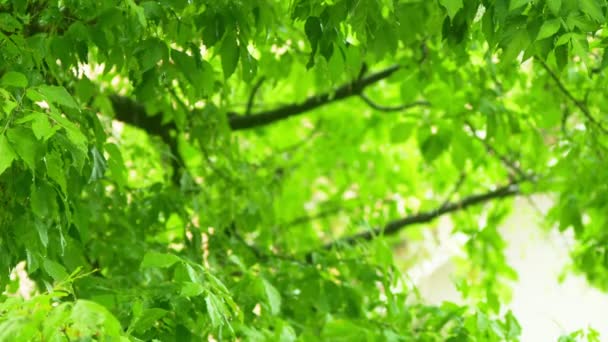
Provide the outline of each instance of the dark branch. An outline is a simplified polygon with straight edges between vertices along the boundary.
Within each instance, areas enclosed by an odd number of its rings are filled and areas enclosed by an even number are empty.
[[[177,128],[173,121],[164,122],[163,119],[162,112],[152,116],[146,114],[144,106],[127,97],[116,95],[111,95],[110,99],[112,103],[115,114],[115,119],[139,128],[150,134],[159,136],[167,143],[171,145],[170,141],[174,140],[170,136],[170,130],[176,130]]]
[[[229,124],[232,130],[240,130],[249,129],[270,124],[277,121],[286,119],[290,117],[299,115],[322,106],[345,99],[352,96],[359,95],[367,87],[383,79],[387,78],[397,71],[401,67],[398,65],[394,65],[365,77],[343,85],[332,91],[310,97],[302,103],[296,104],[291,104],[275,109],[261,112],[247,116],[232,115],[229,120]]]
[[[263,111],[249,115],[239,115],[233,112],[228,113],[229,118],[228,122],[232,130],[244,130],[266,125],[301,114],[328,104],[339,101],[355,95],[360,95],[365,88],[390,76],[399,69],[400,65],[395,65],[340,86],[333,91],[309,97],[302,103],[285,105],[275,109]],[[151,134],[160,136],[168,143],[168,131],[176,128],[173,122],[163,122],[159,112],[149,116],[142,105],[127,97],[114,95],[110,96],[116,115],[116,119],[140,128]],[[253,96],[261,84],[259,81],[254,87],[247,106],[247,113],[251,110],[253,103]]]
[[[537,59],[550,76],[553,79],[560,90],[567,97],[579,108],[584,115],[590,122],[596,126],[604,133],[608,133],[608,129],[607,129],[597,120],[592,116],[589,110],[586,105],[583,101],[577,99],[565,86],[561,81],[558,76],[551,69],[542,59],[538,58]]]
[[[449,202],[434,210],[418,213],[418,214],[395,220],[390,222],[383,227],[381,227],[338,239],[329,243],[324,246],[325,249],[330,249],[337,246],[346,244],[351,245],[358,241],[368,241],[380,235],[387,236],[397,234],[405,228],[409,226],[424,223],[428,223],[441,216],[449,213],[467,209],[468,207],[487,202],[492,200],[510,197],[520,194],[516,181],[495,190],[480,194],[471,195],[458,202]]]
[[[386,106],[378,104],[372,100],[363,93],[362,92],[359,96],[367,105],[376,110],[386,112],[391,112],[407,110],[408,109],[419,106],[430,106],[430,103],[426,101],[417,101],[410,103],[394,106]]]

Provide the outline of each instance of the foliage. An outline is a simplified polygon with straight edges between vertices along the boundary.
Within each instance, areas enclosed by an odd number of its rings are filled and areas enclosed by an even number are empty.
[[[605,0],[312,0],[272,1],[0,0],[0,284],[6,288],[0,307],[0,340],[199,340],[203,338],[261,340],[381,340],[476,341],[517,340],[521,330],[514,316],[504,308],[508,283],[517,277],[503,256],[504,243],[497,226],[510,209],[509,197],[547,194],[556,198],[547,222],[561,231],[572,230],[576,241],[572,263],[594,286],[608,290],[608,236],[605,232],[608,184],[606,101],[608,59]],[[433,229],[437,217],[450,214],[456,231],[467,235],[467,264],[476,276],[460,280],[459,287],[472,301],[470,306],[421,304],[391,252],[401,240],[415,241],[421,229]],[[20,281],[9,276],[21,261],[36,286],[28,296],[16,296]],[[561,339],[572,340],[583,334],[581,330]]]

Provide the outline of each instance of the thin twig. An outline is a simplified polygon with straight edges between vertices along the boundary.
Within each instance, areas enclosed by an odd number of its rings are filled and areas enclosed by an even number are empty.
[[[257,93],[262,84],[265,80],[265,77],[262,76],[255,84],[252,89],[249,97],[246,109],[246,111],[245,115],[249,116],[250,114],[251,116],[251,110],[253,106],[255,98],[255,96]]]
[[[367,105],[376,110],[386,112],[390,112],[401,111],[420,106],[430,106],[430,103],[426,101],[416,101],[411,103],[403,104],[395,106],[389,106],[381,105],[375,102],[363,93],[362,92],[359,96]]]
[[[546,63],[546,62],[539,58],[535,59],[540,62],[542,66],[547,72],[550,76],[555,82],[558,87],[564,95],[570,99],[581,111],[584,115],[591,123],[595,125],[604,133],[608,133],[608,129],[607,129],[597,120],[592,116],[589,110],[586,105],[583,101],[577,99],[566,87],[561,81],[558,76]]]
[[[397,234],[405,228],[409,226],[423,223],[427,223],[445,214],[467,209],[469,207],[487,202],[492,200],[516,196],[520,193],[517,181],[513,181],[508,184],[491,191],[479,194],[470,195],[457,202],[450,202],[443,206],[429,211],[423,212],[392,221],[384,226],[369,230],[330,242],[324,245],[325,250],[344,244],[351,245],[358,241],[369,241],[380,235],[387,236]]]
[[[476,132],[476,128],[466,119],[464,122],[466,126],[470,129],[472,133],[474,138],[482,143],[486,149],[488,153],[496,156],[502,163],[505,167],[513,172],[522,178],[530,178],[530,175],[528,175],[516,165],[517,164],[497,151],[487,140],[477,136]]]
[[[439,209],[445,208],[450,202],[452,197],[457,193],[464,183],[467,174],[464,172],[462,172],[458,180],[450,192],[446,197]]]
[[[389,77],[402,67],[399,65],[394,65],[359,79],[346,83],[339,87],[331,91],[309,97],[303,103],[294,103],[286,105],[276,109],[261,112],[248,115],[239,115],[235,113],[229,113],[229,125],[233,131],[240,130],[249,129],[265,125],[307,112],[328,104],[342,100],[360,94],[367,87]]]
[[[311,267],[310,263],[300,260],[295,257],[288,255],[279,254],[275,253],[262,251],[259,247],[248,243],[236,230],[233,224],[230,230],[230,234],[236,238],[239,242],[253,253],[258,260],[262,261],[270,259],[274,259],[291,263],[296,264],[300,266]]]
[[[314,214],[310,215],[306,215],[297,217],[278,226],[282,227],[286,227],[285,228],[299,225],[307,223],[316,220],[328,217],[336,214],[344,210],[344,208],[337,207],[339,208],[334,208],[318,212]]]

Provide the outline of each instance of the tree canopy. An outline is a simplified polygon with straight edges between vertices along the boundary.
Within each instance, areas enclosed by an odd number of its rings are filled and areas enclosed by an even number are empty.
[[[5,291],[0,300],[0,341],[156,340],[405,341],[517,341],[522,329],[507,307],[509,283],[518,277],[503,255],[505,243],[497,225],[511,210],[513,196],[548,195],[554,200],[546,221],[547,228],[573,232],[572,268],[596,287],[608,291],[608,134],[606,0],[164,0],[150,1],[128,0],[0,0],[0,284]],[[457,233],[466,234],[467,274],[457,285],[471,304],[426,305],[418,298],[406,272],[419,259],[394,259],[394,249],[415,245],[423,230],[435,229],[440,216],[449,217]],[[25,291],[18,264],[35,284]],[[574,341],[581,331],[563,338]]]

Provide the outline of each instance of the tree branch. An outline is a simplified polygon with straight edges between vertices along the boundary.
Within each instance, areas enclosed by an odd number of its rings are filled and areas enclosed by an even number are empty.
[[[342,100],[355,95],[360,95],[365,88],[387,78],[400,69],[400,65],[393,65],[377,72],[344,84],[332,91],[310,97],[301,103],[291,103],[272,110],[263,111],[249,115],[240,115],[234,112],[228,112],[228,123],[233,131],[249,129],[266,125],[295,116],[299,115],[328,104]],[[168,143],[168,130],[177,128],[173,122],[163,122],[160,113],[153,115],[148,115],[142,105],[127,97],[111,94],[110,98],[116,114],[116,119],[145,130],[149,133],[160,136]],[[262,83],[258,81],[250,95],[246,111],[249,112],[253,106],[253,97]]]
[[[516,181],[489,192],[469,196],[457,202],[448,202],[436,209],[392,221],[381,227],[338,239],[324,245],[325,250],[344,244],[351,245],[358,241],[369,241],[379,235],[395,235],[407,227],[413,225],[430,222],[441,216],[449,213],[467,209],[468,207],[487,202],[492,200],[510,197],[520,194],[519,188]]]
[[[410,103],[394,106],[387,106],[381,105],[376,103],[368,97],[362,92],[359,96],[368,106],[376,110],[386,112],[391,112],[407,110],[408,109],[419,106],[430,106],[430,103],[426,101],[417,101]]]
[[[589,110],[586,105],[583,101],[577,99],[565,86],[561,81],[558,76],[558,75],[554,73],[546,63],[546,62],[539,58],[536,58],[554,81],[562,93],[572,101],[581,111],[584,115],[590,122],[596,126],[604,133],[608,133],[608,129],[607,129],[597,120],[592,116]]]
[[[301,114],[328,104],[342,100],[355,95],[360,95],[363,90],[370,85],[387,78],[399,69],[400,65],[394,65],[370,75],[342,85],[333,91],[324,93],[310,97],[302,103],[285,105],[276,109],[261,112],[247,116],[232,115],[229,120],[229,124],[233,131],[253,128],[270,124],[277,121]]]

